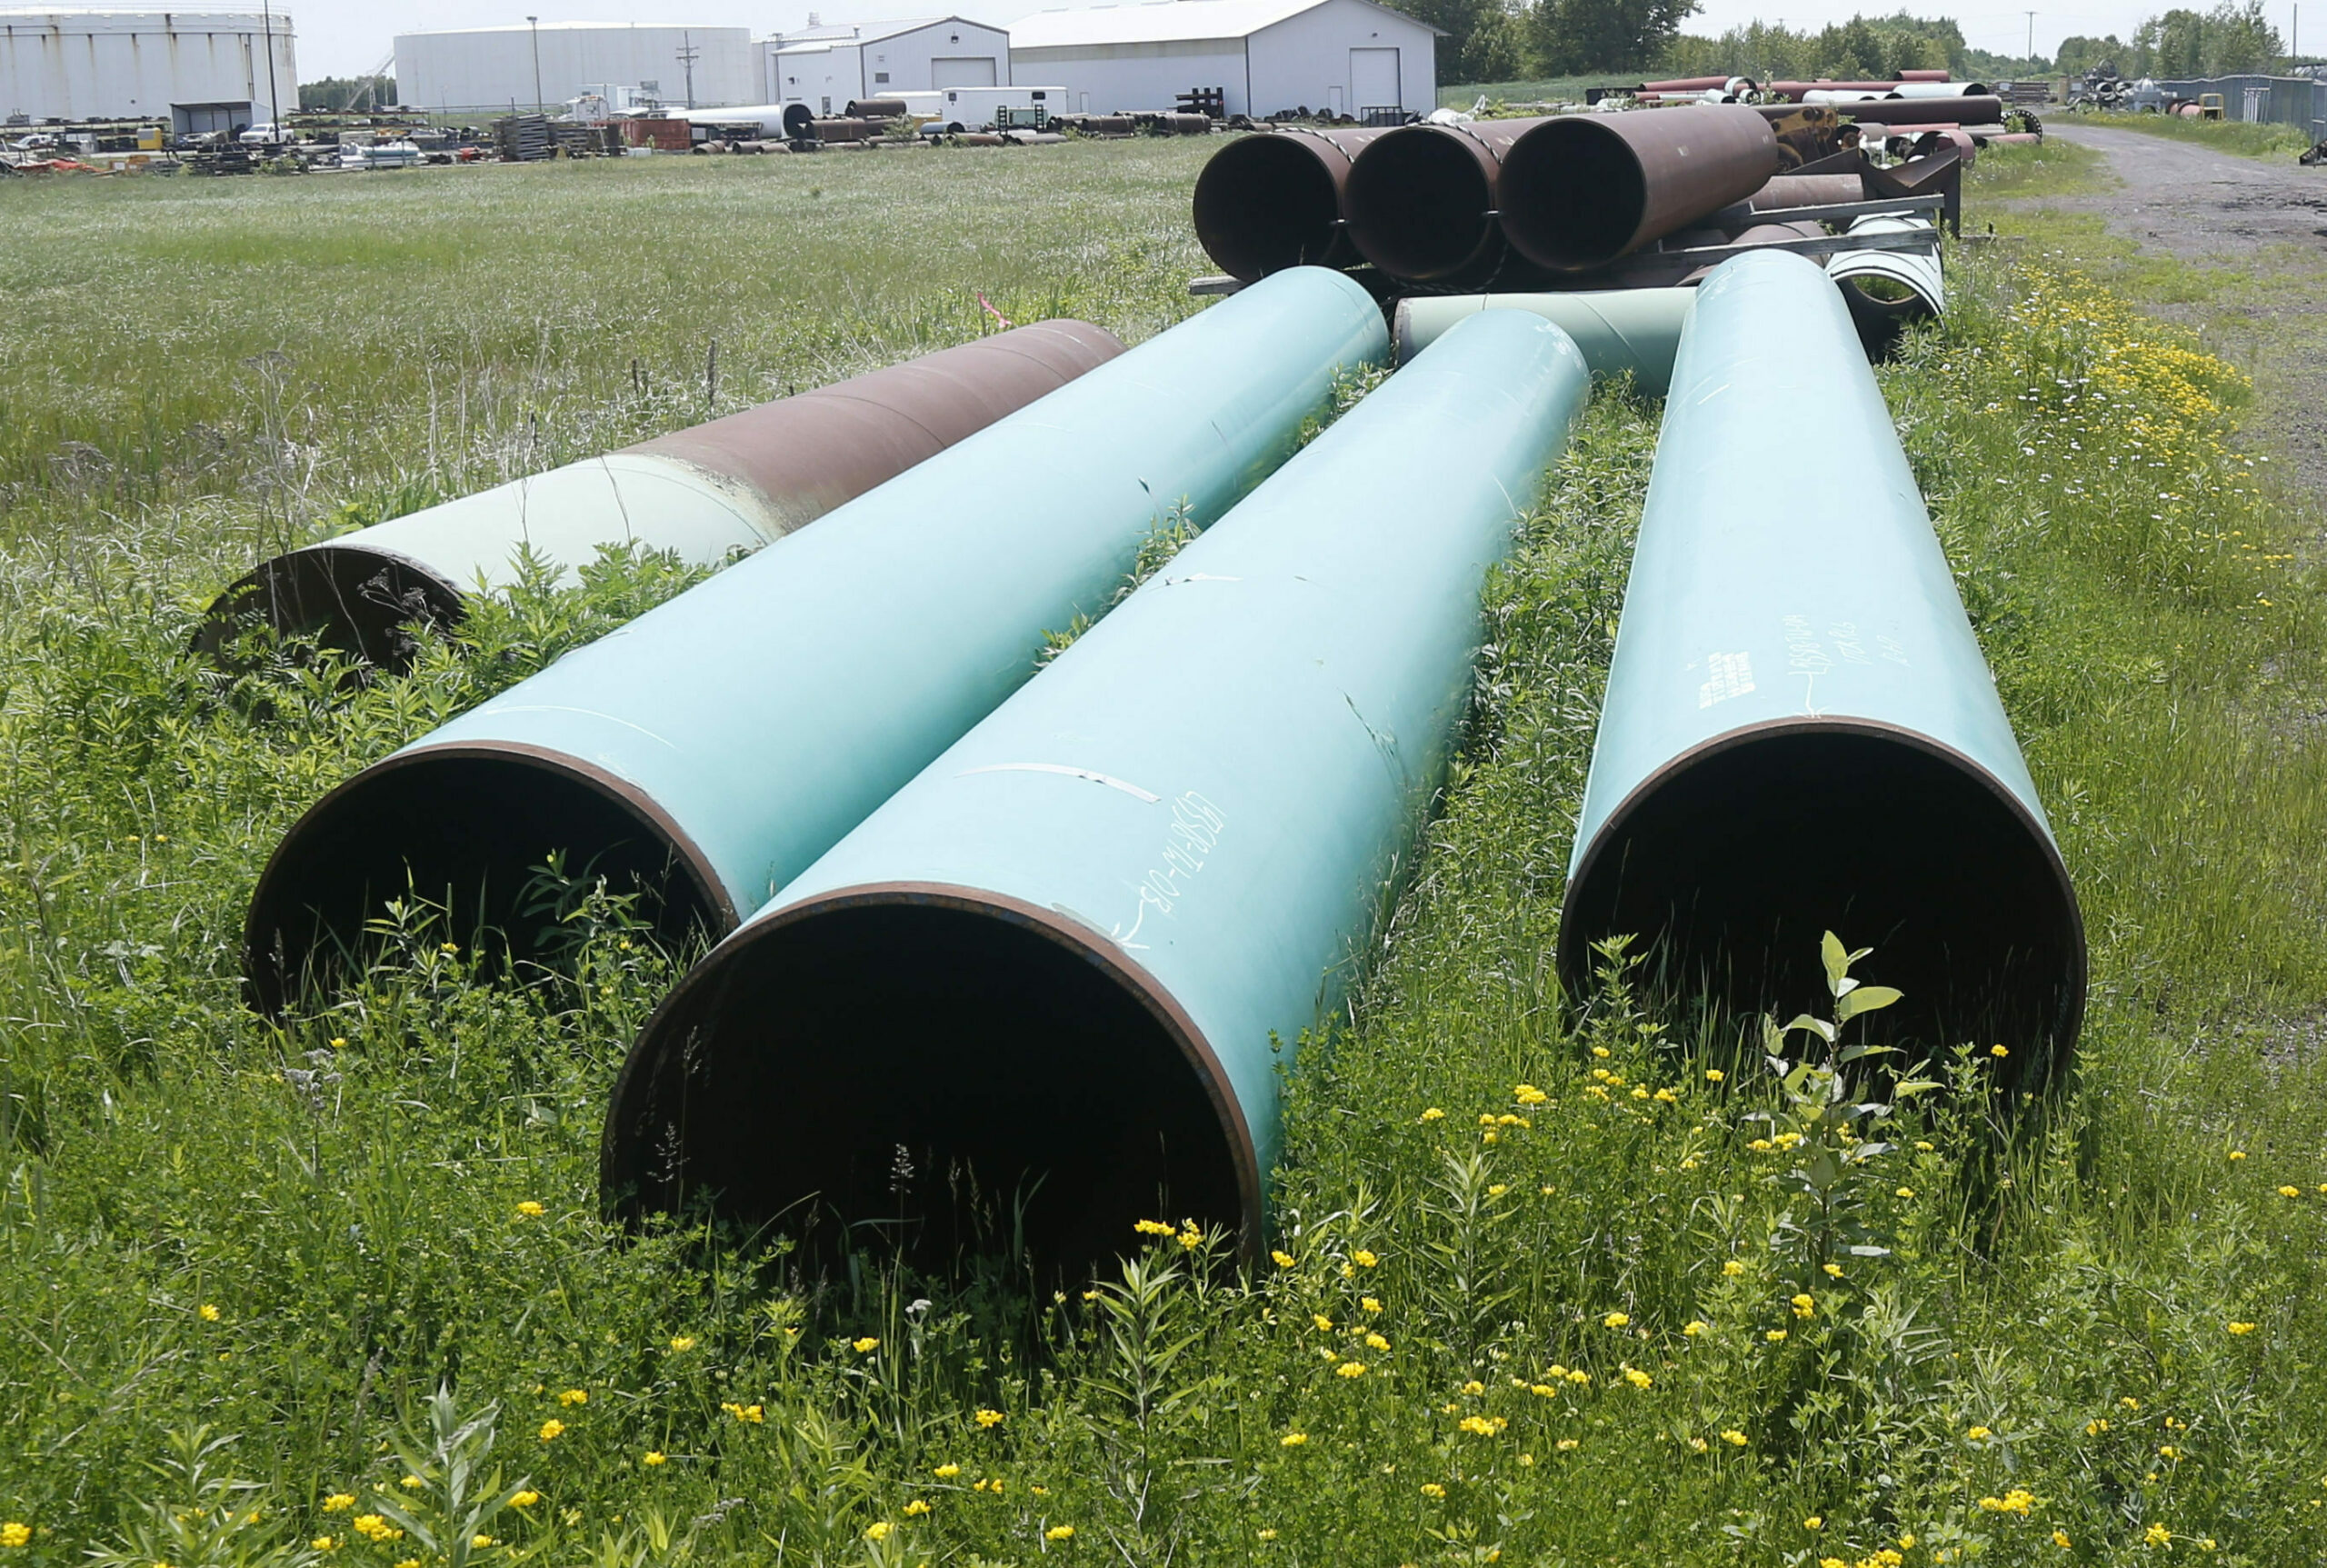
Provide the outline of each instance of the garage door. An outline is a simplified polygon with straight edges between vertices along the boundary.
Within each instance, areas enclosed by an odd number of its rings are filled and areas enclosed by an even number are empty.
[[[1349,50],[1352,105],[1361,118],[1368,109],[1395,107],[1401,105],[1399,52],[1396,48],[1366,47]]]
[[[993,56],[978,57],[934,57],[932,63],[932,89],[991,86],[997,85],[996,64]]]

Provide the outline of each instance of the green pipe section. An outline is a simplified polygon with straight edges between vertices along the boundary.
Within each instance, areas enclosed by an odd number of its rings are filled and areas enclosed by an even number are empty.
[[[1623,934],[1639,938],[1666,983],[1744,1010],[1832,1014],[1817,953],[1823,931],[1875,952],[1858,974],[1906,995],[1869,1023],[1904,1042],[2004,1044],[2008,1055],[1982,1058],[1999,1076],[2034,1084],[2067,1060],[2082,1020],[2086,958],[2076,898],[1891,419],[1839,293],[1817,265],[1790,255],[1760,252],[1723,262],[1702,286],[1676,360],[1574,844],[1557,956],[1563,981],[1581,994],[1599,963],[1592,944]]]
[[[529,476],[274,557],[230,586],[211,604],[192,651],[230,664],[234,639],[252,618],[388,669],[404,669],[419,644],[412,623],[450,629],[464,614],[465,595],[513,585],[524,551],[570,585],[603,546],[638,544],[704,566],[763,547],[1124,352],[1113,335],[1087,323],[1062,319],[1019,327],[664,435],[592,460]]]
[[[1105,612],[1146,541],[1180,506],[1197,526],[1217,519],[1297,449],[1303,423],[1328,406],[1338,372],[1384,360],[1388,345],[1381,313],[1360,285],[1336,273],[1304,267],[1275,275],[1113,360],[555,664],[355,776],[309,810],[276,849],[255,891],[245,929],[253,1002],[271,1011],[314,969],[329,969],[389,900],[411,893],[449,907],[454,941],[487,930],[517,959],[539,949],[548,921],[525,914],[531,869],[563,850],[569,865],[644,891],[644,912],[666,932],[724,931],[782,887],[1034,674],[1048,629]]]
[[[603,1192],[614,1212],[674,1209],[712,1193],[733,1213],[807,1226],[910,1217],[911,1241],[938,1259],[975,1242],[980,1202],[1002,1212],[1030,1253],[1071,1273],[1134,1245],[1134,1221],[1157,1215],[1235,1224],[1257,1245],[1266,1175],[1279,1154],[1278,1070],[1294,1067],[1303,1032],[1336,1014],[1405,873],[1471,698],[1483,628],[1478,598],[1589,394],[1590,372],[1567,335],[1526,313],[1493,311],[1464,323],[1370,396],[803,874],[692,972],[640,1036],[614,1093],[604,1144]]]
[[[1554,323],[1571,335],[1595,377],[1613,377],[1629,374],[1642,394],[1664,395],[1681,335],[1695,298],[1694,288],[1668,287],[1625,290],[1500,294],[1407,297],[1397,302],[1393,335],[1401,365],[1412,359],[1459,323],[1487,310],[1522,310]]]

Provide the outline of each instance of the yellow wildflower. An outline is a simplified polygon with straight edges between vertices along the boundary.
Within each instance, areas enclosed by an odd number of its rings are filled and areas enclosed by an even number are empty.
[[[1461,1393],[1474,1397],[1484,1393],[1484,1384],[1474,1379],[1466,1382],[1462,1387]]]
[[[1443,1119],[1445,1114],[1442,1108],[1431,1107],[1423,1112],[1420,1119],[1425,1123],[1437,1121]]]
[[[1045,1531],[1045,1539],[1052,1542],[1064,1542],[1072,1540],[1075,1533],[1074,1527],[1068,1524],[1059,1524],[1052,1527]]]
[[[1808,1293],[1797,1293],[1789,1300],[1795,1317],[1807,1320],[1815,1316],[1815,1300]]]
[[[1910,1187],[1903,1185],[1895,1190],[1895,1196],[1903,1199],[1911,1199],[1915,1195],[1913,1190]]]
[[[2064,1550],[2071,1549],[2073,1543],[2072,1538],[2063,1531],[2056,1529],[2052,1533],[2052,1540],[2056,1546]]]
[[[1588,1385],[1591,1381],[1590,1375],[1582,1369],[1574,1369],[1566,1373],[1566,1381],[1573,1384]]]
[[[1517,1085],[1514,1092],[1516,1102],[1523,1105],[1538,1105],[1548,1102],[1548,1095],[1539,1088],[1530,1084],[1523,1083]]]
[[[327,1513],[344,1512],[353,1508],[355,1500],[353,1494],[339,1493],[326,1495],[321,1505],[322,1511]]]
[[[1843,1278],[1843,1270],[1840,1264],[1830,1262],[1822,1265],[1822,1271],[1831,1278],[1839,1279]]]
[[[1296,1261],[1293,1256],[1281,1250],[1273,1250],[1271,1253],[1272,1260],[1281,1268],[1290,1269],[1295,1266]]]
[[[2024,1517],[2030,1513],[2036,1502],[2032,1494],[2023,1489],[2014,1488],[2008,1491],[2002,1497],[1986,1496],[1978,1500],[1978,1506],[1984,1511],[2016,1514]]]
[[[1603,1327],[1610,1329],[1620,1329],[1629,1326],[1631,1321],[1626,1313],[1620,1312],[1611,1312],[1603,1318]]]
[[[1626,1367],[1623,1372],[1624,1380],[1637,1388],[1646,1389],[1652,1386],[1653,1379],[1649,1373],[1634,1368]]]
[[[1691,1320],[1682,1331],[1685,1337],[1694,1338],[1706,1332],[1710,1326],[1704,1320]]]
[[[1288,1448],[1304,1445],[1308,1441],[1307,1434],[1296,1431],[1288,1433],[1280,1438],[1280,1446]]]
[[[555,1440],[565,1429],[564,1423],[556,1419],[553,1418],[544,1422],[538,1431],[539,1440],[545,1443]]]
[[[573,1388],[562,1392],[558,1396],[559,1405],[567,1407],[587,1403],[589,1396],[585,1389]]]
[[[510,1505],[520,1508],[529,1507],[540,1503],[540,1494],[535,1491],[528,1489],[515,1493],[509,1499]]]
[[[1579,1447],[1579,1440],[1573,1438],[1564,1438],[1557,1441],[1554,1447],[1560,1452],[1572,1452]]]
[[[684,1353],[694,1349],[698,1342],[694,1336],[674,1336],[669,1342],[669,1348],[675,1353]]]
[[[1273,1528],[1263,1528],[1257,1533],[1257,1539],[1263,1543],[1273,1542],[1278,1538],[1278,1532]]]
[[[1725,1429],[1720,1434],[1722,1439],[1733,1446],[1744,1446],[1748,1442],[1747,1436],[1741,1431],[1734,1429]]]
[[[1822,1515],[1812,1515],[1805,1518],[1803,1522],[1803,1527],[1807,1530],[1813,1532],[1822,1530],[1824,1522]]]
[[[1459,1429],[1480,1436],[1493,1436],[1505,1429],[1509,1423],[1503,1417],[1485,1417],[1473,1415],[1464,1418],[1457,1423]]]
[[[903,1513],[908,1516],[918,1516],[926,1514],[932,1512],[933,1506],[927,1500],[916,1498],[909,1502],[904,1506]]]
[[[22,1548],[29,1543],[33,1533],[30,1526],[21,1522],[13,1520],[0,1523],[0,1546],[11,1549]]]
[[[1744,1264],[1740,1260],[1731,1259],[1724,1262],[1723,1268],[1723,1274],[1728,1277],[1740,1277],[1746,1272]]]
[[[1977,1442],[1991,1438],[1993,1434],[1989,1427],[1980,1424],[1975,1424],[1967,1430],[1966,1436],[1968,1440]]]
[[[1421,1484],[1420,1491],[1423,1495],[1442,1500],[1446,1494],[1445,1487],[1433,1482]]]
[[[2007,1048],[2000,1044],[1991,1045],[1990,1052],[1991,1056],[1999,1059],[2007,1057],[2009,1054]]]
[[[2144,1533],[2144,1544],[2152,1547],[2170,1546],[2172,1539],[2171,1531],[2162,1523],[2152,1523]]]
[[[1316,1329],[1322,1332],[1328,1332],[1333,1329],[1335,1325],[1333,1320],[1328,1315],[1322,1313],[1312,1313],[1312,1321]]]
[[[1361,1297],[1361,1307],[1369,1313],[1379,1313],[1384,1309],[1378,1299],[1371,1296]]]
[[[943,1479],[951,1479],[958,1476],[961,1473],[961,1466],[957,1463],[949,1462],[935,1467],[933,1473],[936,1477]]]
[[[1143,1219],[1134,1223],[1135,1233],[1160,1236],[1171,1236],[1176,1233],[1177,1227],[1170,1223],[1154,1220]]]
[[[337,1549],[340,1544],[339,1540],[328,1534],[315,1536],[311,1542],[311,1546],[316,1551],[333,1551]]]
[[[1788,1331],[1782,1329],[1775,1329],[1765,1332],[1765,1341],[1773,1343],[1781,1343],[1788,1339]]]
[[[2228,1159],[2234,1162],[2242,1161],[2248,1157],[2244,1150],[2232,1150],[2228,1155]]]
[[[864,1539],[877,1543],[886,1541],[895,1528],[892,1523],[884,1521],[877,1521],[866,1527],[864,1532]]]
[[[991,1429],[1002,1423],[1005,1418],[1003,1413],[988,1408],[981,1408],[974,1414],[974,1419],[977,1426],[982,1429]]]
[[[1371,1349],[1379,1352],[1385,1352],[1390,1349],[1390,1343],[1385,1337],[1376,1333],[1368,1333],[1362,1341]]]
[[[1364,1375],[1367,1370],[1365,1363],[1354,1361],[1347,1361],[1341,1363],[1335,1367],[1335,1374],[1344,1378],[1355,1378]]]
[[[204,1322],[215,1323],[221,1320],[221,1311],[215,1304],[205,1303],[199,1306],[198,1314]]]
[[[879,1349],[880,1340],[876,1337],[867,1336],[859,1338],[852,1342],[852,1348],[860,1354],[868,1354]]]
[[[1353,1259],[1360,1267],[1372,1268],[1377,1266],[1379,1260],[1376,1254],[1365,1249],[1359,1249],[1352,1254]]]
[[[520,1216],[525,1218],[540,1218],[545,1213],[545,1207],[537,1201],[527,1200],[520,1203],[515,1207],[515,1213]]]
[[[1715,1067],[1705,1070],[1704,1076],[1707,1082],[1717,1084],[1723,1083],[1725,1079],[1725,1073],[1722,1070]]]
[[[660,1451],[649,1451],[644,1455],[643,1463],[650,1467],[662,1465],[667,1462],[667,1456]]]
[[[2242,1335],[2253,1333],[2257,1326],[2254,1323],[2243,1321],[2232,1321],[2226,1324],[2227,1332],[2233,1335]]]

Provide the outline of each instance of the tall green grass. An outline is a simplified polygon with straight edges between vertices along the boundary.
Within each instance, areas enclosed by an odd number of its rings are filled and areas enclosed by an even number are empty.
[[[6,394],[53,426],[14,435],[0,574],[0,1563],[497,1568],[508,1563],[2307,1563],[2323,1527],[2327,1096],[2316,1013],[2327,979],[2315,714],[2327,707],[2327,636],[2300,509],[2235,441],[2242,383],[2049,255],[1956,255],[1949,320],[1914,338],[1883,383],[2085,903],[2096,984],[2078,1075],[2036,1135],[2001,1144],[1979,1090],[1983,1048],[1936,1063],[1963,1091],[1882,1117],[1883,1153],[1813,1180],[1795,1138],[1823,1139],[1762,1064],[1699,1053],[1685,1005],[1665,1016],[1622,982],[1578,1013],[1550,976],[1556,911],[1659,411],[1603,391],[1483,607],[1490,634],[1470,735],[1366,986],[1289,1095],[1272,1258],[1253,1274],[1169,1214],[1085,1293],[1029,1295],[1003,1259],[948,1280],[904,1275],[878,1259],[812,1285],[771,1238],[682,1225],[624,1239],[594,1217],[597,1119],[623,1050],[680,967],[584,884],[569,889],[570,964],[527,985],[481,984],[454,936],[414,920],[361,984],[276,1028],[239,1007],[239,906],[275,833],[331,782],[684,582],[654,560],[610,561],[573,594],[526,589],[399,678],[357,684],[289,664],[223,683],[180,656],[194,609],[271,527],[296,538],[406,481],[453,489],[531,461],[534,419],[575,444],[696,418],[694,346],[716,333],[746,387],[976,330],[976,289],[1012,315],[1058,298],[1134,336],[1182,314],[1195,256],[1174,225],[1196,154],[1168,145],[1065,148],[1047,165],[945,155],[485,172],[433,182],[0,190],[8,215],[35,213],[28,273],[61,279],[89,236],[203,223],[240,259],[145,322],[43,302],[40,330],[6,330]],[[318,287],[228,235],[302,231],[313,212],[432,238]],[[59,476],[62,431],[104,452],[199,450],[192,424],[238,418],[278,444],[125,479]],[[849,275],[784,260],[815,245],[786,203],[853,191],[846,235],[884,238]],[[429,350],[387,354],[381,319],[434,331],[482,395],[465,424],[428,411]],[[596,242],[634,203],[655,209],[654,255],[726,256],[724,278],[639,290],[642,246]],[[236,404],[226,346],[285,355],[275,399]],[[1064,239],[1020,251],[991,216],[1024,193]],[[563,278],[494,259],[498,235]],[[497,331],[538,287],[537,331]]]
[[[2090,115],[2091,123],[2179,140],[2245,157],[2289,161],[2312,145],[2315,139],[2296,126],[2274,123],[2251,123],[2233,120],[2207,120],[2164,115],[2111,113]]]

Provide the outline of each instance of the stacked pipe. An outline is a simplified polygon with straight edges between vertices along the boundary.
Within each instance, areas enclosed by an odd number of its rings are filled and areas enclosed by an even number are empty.
[[[392,899],[415,897],[444,908],[452,939],[525,960],[540,944],[523,915],[532,870],[564,851],[570,871],[638,890],[641,914],[666,933],[724,932],[804,868],[1014,689],[1036,666],[1045,631],[1104,607],[1146,539],[1173,509],[1201,526],[1227,510],[1297,447],[1302,424],[1329,400],[1336,374],[1386,356],[1385,325],[1366,291],[1340,274],[1302,268],[1225,301],[941,453],[357,774],[315,804],[283,838],[260,878],[245,926],[251,1001],[269,1011],[361,949],[366,924]],[[1202,401],[1183,394],[1197,383],[1220,389]]]
[[[2008,1044],[2001,1074],[2032,1085],[2060,1068],[2072,1049],[2084,1004],[2085,953],[2076,898],[1849,315],[1823,272],[1797,257],[1761,252],[1725,262],[1701,288],[1681,338],[1574,846],[1556,960],[1563,983],[1579,993],[1591,983],[1594,942],[1635,934],[1666,982],[1751,1013],[1775,1005],[1782,1017],[1825,1001],[1816,951],[1823,930],[1877,950],[1876,969],[1906,1000],[1881,1016],[1886,1031],[1927,1047],[1971,1038]]]
[[[392,670],[404,667],[417,645],[412,622],[448,630],[463,617],[466,594],[514,583],[522,550],[570,583],[602,546],[637,543],[703,566],[766,545],[1122,353],[1114,336],[1084,322],[1059,321],[1017,328],[415,513],[268,560],[219,594],[192,642],[195,653],[224,660],[250,619]]]
[[[976,1236],[981,1205],[1011,1227],[1042,1270],[1072,1277],[1123,1249],[1134,1221],[1162,1213],[1234,1225],[1255,1251],[1278,1134],[1279,1068],[1299,1069],[1303,1033],[1336,1013],[1445,767],[1474,682],[1479,594],[1587,395],[1587,368],[1563,332],[1521,311],[1470,317],[1364,401],[816,862],[691,972],[639,1036],[614,1093],[602,1151],[604,1201],[618,1214],[678,1210],[704,1198],[739,1220],[783,1222],[827,1256],[850,1225],[905,1216],[894,1241],[914,1254],[944,1260]]]

